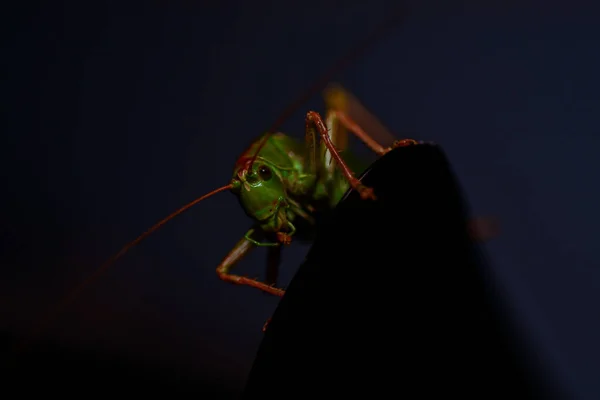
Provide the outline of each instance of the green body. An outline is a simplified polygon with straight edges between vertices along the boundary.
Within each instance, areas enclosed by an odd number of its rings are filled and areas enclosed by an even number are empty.
[[[282,245],[290,244],[292,240],[312,240],[316,232],[318,219],[336,206],[351,186],[363,200],[376,199],[373,189],[362,184],[356,176],[367,167],[347,150],[350,132],[359,139],[378,156],[382,156],[394,148],[420,144],[412,139],[395,140],[392,134],[350,94],[338,85],[332,85],[324,93],[327,112],[324,120],[316,111],[307,111],[304,142],[281,133],[265,134],[255,140],[237,159],[230,183],[193,201],[157,224],[132,243],[134,244],[175,216],[213,194],[229,189],[237,196],[245,212],[253,221],[253,225],[224,258],[215,270],[219,278],[230,283],[250,286],[276,296],[284,296],[285,290],[275,287]],[[266,246],[268,250],[267,274],[264,281],[230,273],[233,267],[257,246]],[[471,232],[474,238],[486,237],[478,227]],[[487,237],[495,234],[493,229],[487,229]]]
[[[319,142],[319,148],[315,150],[314,167],[310,164],[311,150],[307,144],[282,133],[276,133],[271,135],[261,136],[242,153],[236,162],[232,179],[234,191],[247,215],[256,221],[258,228],[266,234],[283,230],[291,222],[294,227],[299,218],[310,224],[300,223],[303,228],[294,233],[301,238],[312,236],[312,232],[306,232],[307,227],[314,226],[315,215],[333,208],[340,200],[350,187],[348,181],[336,166],[334,161],[329,161],[329,153],[323,142]],[[357,174],[365,168],[355,156],[345,150],[339,153],[347,165]],[[338,148],[339,138],[334,133],[330,133],[331,140]],[[263,144],[250,169],[248,169],[253,157],[261,144]],[[261,177],[261,168],[264,172],[266,167],[271,172]]]
[[[377,142],[352,121],[353,114],[364,121],[368,113],[353,97],[338,85],[325,92],[327,111],[325,119],[312,110],[306,114],[306,126],[304,142],[281,133],[266,134],[256,139],[237,159],[229,187],[238,198],[246,214],[254,221],[253,225],[219,264],[216,272],[221,279],[227,282],[254,287],[272,295],[283,296],[285,290],[275,287],[281,245],[289,244],[293,240],[313,240],[319,218],[335,207],[351,186],[363,199],[374,198],[373,190],[361,184],[355,175],[363,171],[365,166],[347,150],[350,131],[379,156],[390,150]],[[264,281],[230,273],[231,269],[253,249],[259,246],[268,246],[267,276]]]

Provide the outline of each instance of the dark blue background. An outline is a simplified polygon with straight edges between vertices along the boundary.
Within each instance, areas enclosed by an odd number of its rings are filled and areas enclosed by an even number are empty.
[[[12,14],[2,58],[3,157],[2,236],[5,243],[0,294],[1,330],[21,334],[56,301],[126,242],[181,205],[229,180],[235,157],[336,60],[383,21],[397,2],[374,1],[231,2],[206,5],[199,2],[159,2],[137,8],[117,2],[92,5],[48,5]],[[333,78],[355,93],[396,135],[435,141],[445,148],[477,214],[494,214],[500,219],[504,233],[487,246],[496,273],[516,316],[522,321],[532,346],[537,346],[547,364],[580,399],[600,396],[600,325],[598,321],[600,262],[596,252],[598,215],[598,123],[600,54],[597,48],[600,30],[595,13],[582,7],[510,6],[413,2],[408,19],[352,65]],[[251,224],[232,195],[224,193],[201,204],[156,233],[111,269],[60,316],[45,334],[75,347],[115,352],[172,367],[181,374],[219,380],[238,389],[243,383],[262,336],[260,328],[278,302],[252,289],[225,284],[216,278],[215,267]],[[304,113],[309,109],[324,110],[318,92],[282,126],[285,131],[302,140]],[[283,254],[282,281],[289,282],[308,247],[295,244]],[[265,251],[258,250],[239,265],[239,273],[262,274]]]

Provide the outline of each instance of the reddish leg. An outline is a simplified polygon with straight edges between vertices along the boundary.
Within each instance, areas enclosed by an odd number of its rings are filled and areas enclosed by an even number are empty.
[[[278,276],[280,261],[281,263],[281,253],[282,249],[281,245],[276,247],[269,247],[267,256],[266,277],[266,283],[270,285],[276,285]],[[266,330],[268,325],[271,321],[271,318],[268,318],[262,328],[263,334]]]
[[[370,148],[373,151],[380,156],[385,154],[394,148],[419,143],[411,139],[395,140],[394,136],[383,126],[375,116],[362,105],[358,99],[338,84],[332,84],[324,91],[324,97],[327,108],[327,125],[334,130],[337,121],[347,130],[351,132]],[[393,143],[391,147],[383,147],[380,142],[389,143]]]
[[[391,150],[398,147],[402,147],[419,144],[420,143],[413,139],[400,139],[402,140],[397,140],[392,144],[391,148],[386,148],[386,153]]]
[[[412,139],[403,139],[394,141],[391,147],[385,148],[376,141],[348,116],[343,111],[333,110],[332,113],[342,125],[356,136],[368,146],[372,150],[377,154],[381,156],[386,154],[388,152],[397,147],[402,147],[410,145],[418,144],[418,142]]]
[[[279,267],[281,259],[282,246],[275,246],[273,247],[268,247],[267,251],[266,276],[265,282],[270,285],[276,285],[279,271]]]
[[[243,276],[231,274],[229,273],[230,269],[252,249],[256,246],[245,238],[244,238],[238,242],[217,268],[216,271],[220,279],[235,284],[251,286],[270,294],[281,297],[284,295],[285,291],[283,290],[257,280]]]
[[[321,116],[316,111],[309,111],[306,116],[306,126],[307,136],[312,134],[313,127],[315,125],[322,140],[351,186],[354,189],[358,192],[363,199],[376,199],[373,189],[365,186],[355,177],[353,173],[343,160],[330,139],[327,128]]]

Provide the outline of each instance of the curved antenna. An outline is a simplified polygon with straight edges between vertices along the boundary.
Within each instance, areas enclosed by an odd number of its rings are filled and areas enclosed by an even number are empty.
[[[332,77],[361,55],[373,45],[382,36],[406,16],[406,11],[403,7],[401,12],[393,13],[389,20],[382,24],[373,32],[359,45],[352,48],[345,56],[341,58],[335,63],[315,82],[299,97],[282,112],[279,117],[266,132],[267,132],[258,146],[249,164],[249,168],[251,168],[261,150],[268,140],[283,123],[303,104],[308,101],[313,94],[326,87]]]
[[[133,247],[137,245],[151,234],[158,230],[170,220],[186,211],[202,201],[216,194],[233,188],[233,184],[228,184],[212,191],[188,203],[161,220],[132,241],[126,244],[122,249],[94,271],[95,272],[73,289],[63,300],[50,310],[44,319],[40,323],[30,336],[30,340],[38,334],[60,314],[62,310],[74,301],[79,294],[88,286],[96,280],[112,265]],[[21,350],[26,347],[24,342],[17,350]]]

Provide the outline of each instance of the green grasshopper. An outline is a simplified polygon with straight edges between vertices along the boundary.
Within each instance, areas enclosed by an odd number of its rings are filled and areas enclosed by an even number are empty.
[[[38,333],[88,286],[129,250],[173,218],[216,193],[230,191],[237,196],[245,212],[254,222],[252,226],[217,267],[216,271],[219,278],[227,282],[254,287],[266,293],[282,297],[286,291],[275,286],[282,245],[289,245],[293,238],[304,241],[312,239],[316,231],[318,216],[333,209],[350,188],[356,190],[364,200],[376,199],[376,195],[371,188],[365,186],[356,178],[355,173],[366,168],[348,150],[349,132],[355,135],[377,155],[382,156],[396,147],[420,144],[412,139],[396,140],[387,130],[355,97],[338,85],[330,85],[324,92],[326,111],[324,120],[316,111],[309,111],[306,115],[305,143],[279,132],[268,132],[256,139],[240,156],[236,161],[230,183],[192,201],[160,221],[124,247],[102,265],[49,312],[37,329]],[[267,275],[265,281],[234,274],[229,271],[255,247],[266,247],[268,251]],[[358,49],[364,50],[395,24],[401,13],[384,24],[330,71],[330,75],[344,66],[356,54]],[[472,236],[485,240],[496,235],[495,228],[483,219],[475,219],[471,225]]]
[[[422,144],[413,139],[393,140],[393,136],[383,126],[357,99],[339,85],[330,85],[324,92],[326,108],[325,120],[316,111],[310,111],[306,114],[305,143],[279,132],[264,134],[255,140],[239,157],[235,163],[230,183],[191,202],[158,223],[124,248],[109,262],[112,263],[129,249],[172,218],[214,194],[228,190],[236,196],[245,212],[253,221],[253,225],[216,268],[217,276],[225,282],[253,287],[272,295],[283,297],[285,290],[275,286],[281,246],[290,244],[294,236],[304,241],[315,236],[317,216],[333,209],[350,188],[356,190],[364,200],[375,200],[376,196],[372,189],[363,185],[353,172],[363,168],[347,149],[349,132],[355,135],[378,156],[383,156],[395,147]],[[255,247],[267,247],[269,251],[266,282],[231,273],[231,269]],[[472,234],[475,239],[486,239],[496,234],[474,219]],[[388,148],[381,144],[382,137],[393,143]]]
[[[325,91],[326,115],[325,120],[316,111],[310,111],[306,114],[305,143],[300,142],[290,136],[280,133],[267,133],[256,140],[237,159],[229,188],[237,196],[244,211],[255,223],[216,268],[220,279],[231,283],[251,286],[273,295],[284,296],[284,290],[274,286],[281,245],[289,245],[295,235],[304,240],[313,237],[316,226],[316,217],[334,208],[349,188],[356,190],[364,200],[377,199],[372,189],[363,185],[353,173],[359,168],[355,158],[347,150],[349,132],[354,134],[380,157],[395,147],[416,144],[416,140],[408,139],[396,141],[389,147],[382,146],[356,122],[353,114],[372,117],[360,103],[340,86],[332,85]],[[232,267],[255,247],[269,247],[270,263],[267,268],[274,276],[267,277],[268,283],[230,273]]]
[[[413,139],[395,140],[392,134],[353,96],[339,85],[330,85],[324,92],[326,109],[325,120],[316,111],[310,111],[306,114],[305,143],[279,132],[268,132],[256,139],[239,157],[235,163],[230,183],[200,197],[185,205],[153,226],[123,248],[70,293],[42,322],[42,326],[48,323],[89,284],[97,278],[129,250],[173,218],[213,195],[228,190],[236,196],[245,212],[253,221],[253,225],[216,268],[217,276],[225,282],[254,287],[266,293],[281,297],[285,294],[285,289],[275,287],[282,245],[289,245],[294,237],[303,241],[312,239],[317,229],[318,217],[334,208],[350,188],[356,190],[365,201],[376,199],[376,193],[357,179],[354,172],[365,168],[348,150],[349,132],[357,137],[379,157],[397,147],[421,144]],[[231,269],[256,246],[268,248],[267,277],[264,281],[230,273]],[[483,218],[477,218],[470,221],[471,236],[477,240],[486,240],[498,234],[495,224]],[[387,148],[382,142],[392,143]]]

